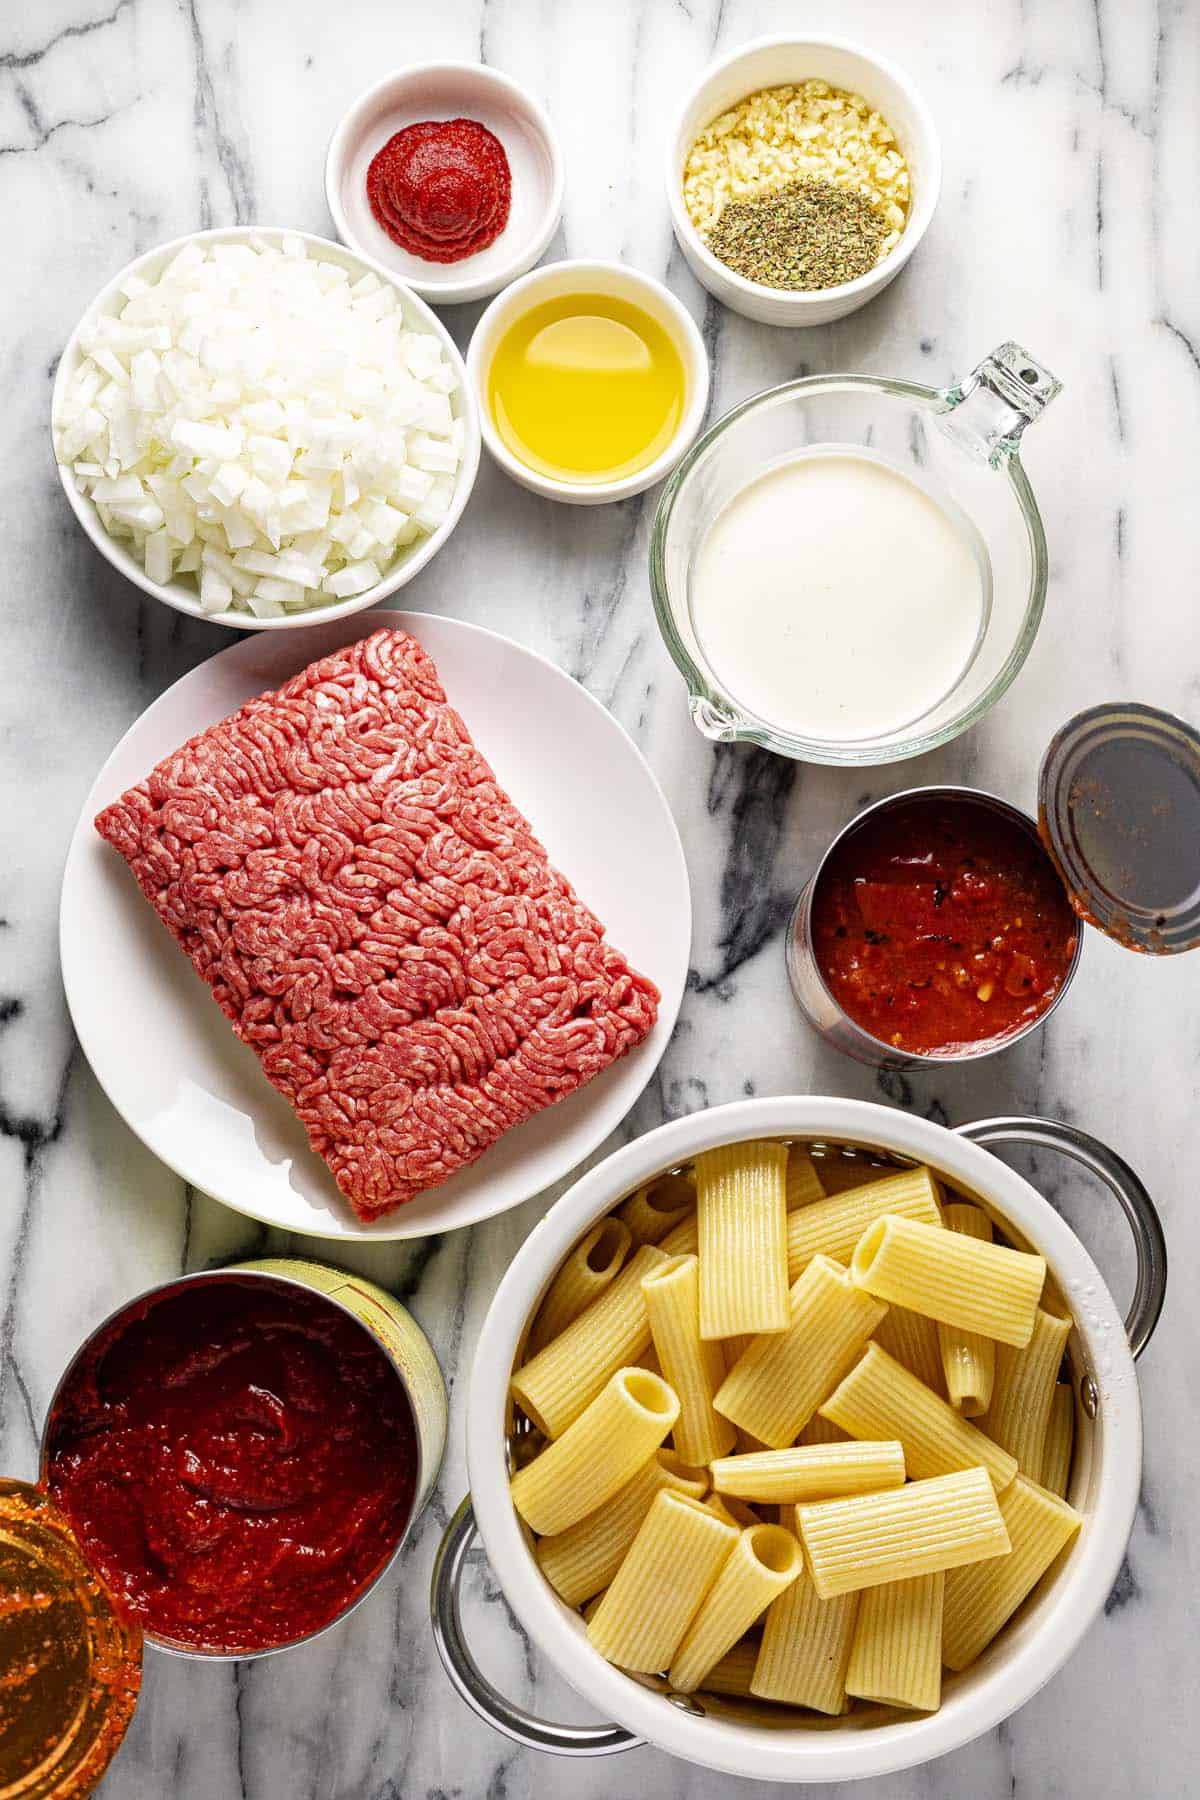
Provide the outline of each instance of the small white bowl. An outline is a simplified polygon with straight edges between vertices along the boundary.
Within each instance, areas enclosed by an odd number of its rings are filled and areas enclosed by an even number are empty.
[[[561,151],[551,122],[537,102],[509,76],[475,62],[434,62],[411,65],[386,77],[356,100],[333,135],[326,157],[325,184],[329,209],[341,241],[384,265],[426,300],[439,306],[488,298],[533,266],[546,251],[561,218],[564,180]],[[375,155],[395,133],[411,123],[460,117],[474,118],[498,138],[508,158],[512,176],[511,208],[506,226],[492,245],[456,263],[438,264],[403,251],[376,222],[367,197],[367,170]]]
[[[569,260],[543,266],[511,285],[482,314],[467,348],[467,369],[477,406],[483,439],[493,458],[515,481],[543,497],[574,504],[591,505],[626,499],[651,487],[669,474],[697,435],[707,407],[709,387],[708,359],[701,334],[686,308],[662,283],[624,264],[603,261]],[[618,481],[585,483],[562,481],[545,475],[520,460],[503,442],[492,419],[487,397],[487,381],[492,355],[508,327],[530,308],[561,295],[592,293],[618,297],[642,308],[669,333],[682,359],[688,388],[680,425],[664,451],[651,463]]]
[[[843,40],[825,36],[801,37],[782,36],[757,39],[709,67],[685,100],[669,142],[666,176],[667,194],[675,235],[690,269],[714,297],[738,313],[760,322],[790,327],[826,324],[858,309],[890,283],[913,255],[933,216],[940,190],[941,156],[938,134],[925,104],[908,79],[892,65]],[[767,288],[733,272],[708,249],[688,217],[682,194],[682,167],[695,139],[716,117],[759,89],[799,84],[815,78],[863,96],[890,124],[910,169],[912,194],[908,222],[897,246],[878,265],[856,280],[822,290],[796,291]]]
[[[437,530],[405,547],[378,585],[347,599],[274,618],[259,618],[242,611],[202,612],[195,583],[178,577],[163,585],[152,580],[125,540],[114,538],[106,530],[91,499],[80,493],[70,467],[55,462],[72,511],[95,546],[119,572],[148,594],[179,611],[221,625],[243,630],[282,630],[328,622],[362,611],[403,588],[434,556],[456,526],[472,490],[478,470],[480,447],[478,415],[463,359],[441,320],[392,273],[371,259],[328,240],[286,228],[230,227],[189,234],[151,250],[122,268],[90,304],[66,344],[55,378],[51,409],[52,430],[66,382],[81,362],[80,335],[84,325],[98,313],[118,313],[125,301],[121,286],[133,275],[151,281],[186,245],[261,240],[274,243],[286,235],[299,238],[313,252],[359,276],[372,272],[398,292],[407,323],[436,337],[459,376],[459,384],[451,398],[452,413],[464,421],[465,439],[450,509]]]

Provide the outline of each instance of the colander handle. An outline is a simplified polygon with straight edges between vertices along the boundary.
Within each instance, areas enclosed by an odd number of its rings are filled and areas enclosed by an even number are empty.
[[[1135,1290],[1125,1323],[1133,1358],[1140,1356],[1156,1328],[1165,1298],[1167,1275],[1167,1251],[1162,1225],[1147,1189],[1131,1167],[1107,1145],[1072,1124],[1033,1117],[1013,1116],[981,1121],[957,1127],[959,1134],[985,1147],[1012,1143],[1060,1152],[1086,1168],[1108,1187],[1121,1205],[1132,1232],[1136,1256]]]
[[[523,1747],[575,1758],[602,1756],[637,1747],[643,1741],[619,1726],[570,1725],[545,1721],[525,1711],[500,1693],[483,1674],[466,1643],[461,1620],[460,1591],[467,1556],[476,1535],[476,1524],[470,1495],[461,1504],[446,1528],[435,1559],[431,1581],[430,1610],[435,1644],[448,1677],[462,1699],[483,1720],[501,1734]]]

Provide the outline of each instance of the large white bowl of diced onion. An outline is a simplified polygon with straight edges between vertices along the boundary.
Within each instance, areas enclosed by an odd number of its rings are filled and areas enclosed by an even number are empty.
[[[56,459],[68,501],[93,543],[128,580],[179,611],[238,629],[281,629],[355,613],[394,593],[431,561],[460,518],[477,474],[481,441],[477,411],[458,350],[434,312],[378,263],[325,239],[284,229],[237,227],[196,233],[161,246],[130,263],[95,298],[66,345],[54,383],[52,422]]]
[[[604,1754],[644,1741],[703,1766],[762,1780],[813,1784],[879,1776],[953,1751],[1021,1707],[1062,1666],[1113,1589],[1136,1510],[1141,1468],[1141,1416],[1134,1360],[1156,1323],[1166,1280],[1162,1231],[1146,1190],[1120,1158],[1076,1128],[1037,1120],[995,1120],[971,1128],[979,1142],[924,1118],[860,1101],[808,1096],[750,1100],[677,1119],[621,1149],[579,1180],[526,1239],[495,1294],[478,1340],[468,1401],[466,1443],[471,1496],[449,1527],[434,1572],[433,1612],[438,1648],[460,1695],[497,1729],[530,1747],[576,1755]],[[878,1294],[879,1184],[886,1184],[889,1233],[898,1216],[938,1259],[957,1232],[993,1238],[959,1247],[983,1264],[957,1287],[967,1308],[988,1304],[995,1272],[1023,1282],[1045,1260],[1022,1303],[1034,1324],[1029,1353],[996,1345],[993,1408],[973,1419],[980,1465],[939,1476],[920,1459],[961,1456],[965,1411],[945,1422],[955,1391],[929,1301],[940,1291],[929,1265],[922,1318],[892,1297],[893,1331],[869,1318],[820,1389],[837,1384],[808,1427],[768,1422],[810,1375],[753,1383],[741,1358],[775,1357],[816,1290],[847,1289],[805,1340],[805,1355],[827,1356],[846,1308]],[[667,1410],[682,1423],[684,1340],[704,1330],[706,1247],[687,1188],[708,1185],[709,1293],[726,1297],[735,1245],[724,1201],[760,1182],[737,1174],[747,1161],[787,1171],[789,1318],[780,1338],[724,1341],[705,1417],[753,1419],[766,1439],[816,1503],[773,1506],[749,1479],[757,1435],[744,1424],[724,1466],[663,1432],[651,1416]],[[549,1725],[501,1696],[475,1663],[463,1633],[456,1590],[476,1527],[508,1604],[543,1656],[612,1725]],[[1128,1330],[1081,1240],[1031,1184],[982,1145],[1022,1140],[1069,1154],[1108,1182],[1135,1230],[1139,1275]],[[668,1309],[670,1329],[636,1344],[620,1279],[635,1257],[698,1291],[700,1314]],[[880,1493],[813,1483],[815,1466],[861,1454],[904,1456],[907,1474],[880,1478]],[[959,1531],[993,1530],[972,1509],[1002,1515],[1011,1546],[944,1553]],[[624,1486],[612,1488],[607,1476],[643,1432],[661,1446]],[[739,1553],[698,1575],[696,1542],[723,1529]],[[762,1590],[726,1643],[749,1565]],[[741,1240],[743,1257],[760,1256],[775,1233],[759,1221]],[[891,1569],[923,1556],[933,1573],[902,1583]],[[893,1399],[868,1398],[865,1388],[887,1371]],[[980,1492],[947,1509],[944,1484]],[[1119,1703],[1120,1666],[1112,1663],[1109,1703]],[[732,1146],[720,1178],[708,1153]],[[954,1198],[975,1224],[942,1208]],[[622,1640],[635,1669],[616,1666]],[[813,1604],[825,1581],[838,1598]],[[661,1316],[642,1287],[649,1322]],[[619,1353],[626,1367],[596,1371]],[[633,1640],[658,1646],[639,1659]]]

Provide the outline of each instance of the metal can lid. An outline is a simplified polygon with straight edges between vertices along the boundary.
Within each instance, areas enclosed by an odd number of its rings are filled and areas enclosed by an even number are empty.
[[[1200,732],[1170,713],[1135,702],[1113,702],[1078,713],[1057,732],[1042,761],[1039,780],[1039,831],[1063,878],[1078,916],[1128,948],[1154,954],[1178,953],[1200,946]]]

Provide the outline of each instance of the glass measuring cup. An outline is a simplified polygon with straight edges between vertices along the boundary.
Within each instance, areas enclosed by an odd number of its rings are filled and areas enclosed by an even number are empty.
[[[1029,652],[1042,616],[1047,578],[1047,553],[1041,517],[1019,455],[1020,438],[1062,386],[1049,371],[1015,343],[1004,343],[963,381],[944,390],[886,377],[837,374],[800,378],[755,396],[725,414],[697,442],[668,482],[657,510],[650,551],[651,587],[656,616],[668,650],[687,683],[692,718],[703,735],[717,742],[748,741],[796,759],[831,764],[880,764],[920,754],[955,737],[976,721],[1008,688]],[[932,496],[949,516],[963,518],[990,577],[975,649],[952,687],[918,716],[870,736],[838,738],[794,734],[755,713],[729,691],[711,665],[693,620],[693,589],[697,560],[710,526],[728,502],[763,472],[815,448],[863,453],[896,469]]]

